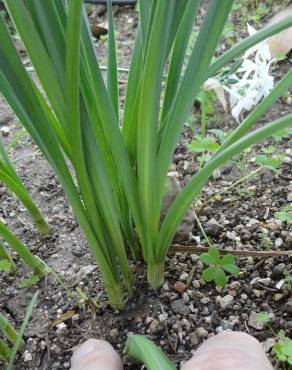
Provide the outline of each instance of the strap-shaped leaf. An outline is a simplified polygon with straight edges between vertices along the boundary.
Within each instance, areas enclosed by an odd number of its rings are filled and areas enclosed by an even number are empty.
[[[113,18],[112,7],[112,0],[107,0],[108,18],[109,29],[108,30],[108,57],[107,80],[107,88],[118,122],[119,118],[119,95],[118,78],[117,59],[116,50],[115,35]]]
[[[166,356],[159,347],[158,347],[151,341],[145,337],[140,335],[133,335],[128,338],[126,345],[126,350],[129,356],[139,362],[144,364],[148,370],[175,370],[175,366]]]
[[[162,123],[162,131],[158,157],[158,163],[157,170],[160,176],[159,178],[158,193],[161,200],[164,189],[165,180],[168,169],[175,147],[177,141],[183,125],[190,111],[195,98],[199,91],[204,79],[219,39],[233,3],[233,0],[226,0],[223,8],[221,0],[214,0],[210,2],[194,48],[180,86],[178,90],[170,111],[167,116],[165,124]]]

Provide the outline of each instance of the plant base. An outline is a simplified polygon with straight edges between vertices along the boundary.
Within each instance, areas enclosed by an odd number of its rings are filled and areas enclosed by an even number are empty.
[[[125,306],[125,293],[124,289],[121,284],[117,284],[116,286],[106,286],[106,288],[108,296],[108,300],[111,307],[115,310],[123,310]]]
[[[164,262],[156,264],[154,264],[148,263],[147,270],[147,279],[150,285],[153,289],[157,289],[163,285],[164,281]]]

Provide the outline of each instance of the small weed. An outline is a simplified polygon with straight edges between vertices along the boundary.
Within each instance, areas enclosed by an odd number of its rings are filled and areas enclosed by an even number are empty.
[[[255,157],[256,162],[261,166],[269,169],[273,171],[277,171],[281,164],[283,159],[283,156],[279,155],[280,156],[274,156],[270,157],[266,155],[262,154],[264,155],[259,155]]]
[[[284,271],[284,278],[287,284],[289,290],[291,290],[292,288],[292,276],[288,271]]]
[[[273,242],[269,236],[265,232],[261,232],[258,236],[260,243],[260,248],[263,250],[269,250],[273,248]]]
[[[220,258],[219,250],[215,246],[209,247],[208,252],[200,255],[200,259],[204,264],[209,266],[203,272],[202,276],[205,281],[208,282],[214,281],[218,287],[224,287],[228,280],[226,273],[227,272],[234,276],[236,276],[239,272],[239,268],[235,264],[235,259],[233,255],[228,254]]]
[[[281,208],[281,211],[275,213],[275,218],[283,222],[291,223],[292,221],[292,203]]]
[[[25,288],[27,287],[37,285],[40,280],[39,276],[35,275],[32,275],[28,278],[23,278],[21,279],[19,284],[19,288]]]

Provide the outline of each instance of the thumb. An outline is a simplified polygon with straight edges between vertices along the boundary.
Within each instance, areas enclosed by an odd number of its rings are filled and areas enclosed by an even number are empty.
[[[194,354],[193,357],[182,366],[181,370],[251,370],[273,370],[273,369],[260,343],[254,337],[242,332],[228,332],[213,337],[204,342]]]
[[[71,370],[122,370],[123,366],[120,357],[117,353],[109,343],[105,341],[93,339],[89,339],[74,351],[71,361]]]

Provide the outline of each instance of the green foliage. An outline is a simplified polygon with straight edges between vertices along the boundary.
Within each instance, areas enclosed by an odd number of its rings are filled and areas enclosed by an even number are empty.
[[[199,153],[207,152],[212,153],[216,151],[219,147],[219,143],[218,145],[213,138],[206,136],[208,137],[200,136],[202,135],[197,135],[193,141],[188,145],[188,148],[192,151]]]
[[[164,263],[171,242],[190,205],[216,169],[247,148],[281,129],[291,126],[291,114],[252,130],[254,124],[291,85],[292,71],[288,72],[269,95],[261,103],[220,145],[204,142],[197,143],[197,148],[206,146],[213,151],[208,160],[176,197],[162,221],[161,213],[168,171],[181,132],[195,100],[206,80],[240,57],[247,49],[270,36],[292,25],[292,17],[266,28],[239,43],[214,60],[216,48],[232,6],[233,0],[225,0],[223,8],[220,0],[214,0],[209,3],[193,47],[186,56],[200,1],[155,1],[143,0],[139,2],[139,21],[128,79],[122,123],[118,117],[118,75],[112,14],[109,5],[109,27],[107,81],[103,79],[81,0],[59,1],[15,1],[4,0],[11,19],[20,36],[41,86],[37,86],[20,59],[4,21],[0,18],[0,91],[54,170],[77,218],[87,237],[91,249],[99,266],[112,308],[120,309],[133,291],[133,279],[128,260],[142,255],[148,266],[147,278],[151,286],[156,289],[163,283]]]
[[[291,137],[292,133],[292,129],[288,127],[278,131],[271,136],[277,141],[281,140],[282,139],[287,139]]]
[[[283,222],[291,223],[292,221],[292,204],[289,204],[285,206],[278,212],[275,212],[274,217],[275,215],[275,218]]]
[[[37,285],[40,280],[39,276],[37,275],[32,274],[30,277],[26,278],[22,278],[19,283],[19,288],[21,288],[22,289],[27,287]]]
[[[8,341],[13,345],[15,345],[18,341],[18,349],[21,350],[24,346],[24,341],[22,338],[22,334],[19,339],[19,334],[15,329],[11,323],[0,313],[0,331],[4,337]],[[0,359],[6,360],[10,360],[9,359],[11,355],[11,349],[4,341],[0,340]]]
[[[11,271],[12,267],[12,266],[11,262],[6,259],[0,259],[0,272],[4,272],[9,273]]]
[[[252,18],[254,22],[258,22],[262,17],[269,13],[269,8],[267,6],[263,5],[259,6],[258,6],[255,11],[253,15],[252,14]]]
[[[173,363],[169,360],[159,347],[158,347],[151,341],[145,337],[140,335],[132,335],[127,338],[126,348],[127,354],[136,361],[145,365],[147,370],[175,370],[176,368]]]
[[[292,288],[292,276],[289,272],[285,271],[284,272],[284,277],[287,284],[289,290],[291,290]]]
[[[261,312],[256,315],[256,319],[258,322],[267,323],[270,321],[270,317],[269,317],[268,313],[264,312]]]
[[[37,291],[33,296],[27,309],[22,324],[18,333],[17,332],[17,336],[13,342],[13,347],[9,355],[9,360],[8,365],[6,370],[13,370],[14,366],[14,362],[17,352],[23,348],[24,343],[23,339],[23,335],[27,326],[38,297],[39,291]]]
[[[292,365],[292,340],[289,338],[282,338],[284,339],[280,339],[273,347],[274,350],[276,354],[277,359],[282,362],[286,362],[290,365]]]
[[[267,168],[273,171],[277,171],[280,166],[282,162],[282,156],[276,156],[270,157],[266,155],[259,155],[255,157],[257,163],[262,166]]]
[[[202,278],[207,282],[213,281],[220,287],[224,287],[228,280],[226,273],[227,272],[234,276],[236,276],[239,272],[239,268],[235,264],[235,259],[233,255],[227,254],[221,257],[219,251],[216,247],[212,246],[208,248],[208,252],[200,255],[200,259],[204,264],[210,266],[203,270]]]
[[[270,237],[268,236],[266,232],[260,232],[258,236],[260,243],[260,245],[261,249],[266,250],[270,250],[273,246],[274,244]]]

